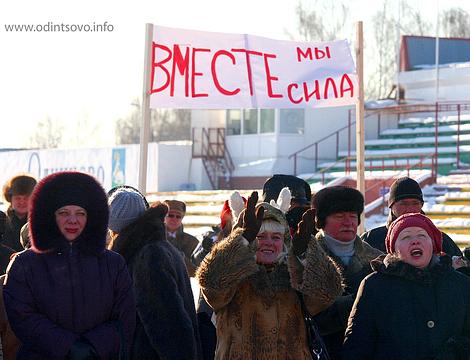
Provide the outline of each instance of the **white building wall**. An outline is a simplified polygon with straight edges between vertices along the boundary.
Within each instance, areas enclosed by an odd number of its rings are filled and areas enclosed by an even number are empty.
[[[13,176],[19,173],[29,173],[39,180],[52,173],[63,171],[81,171],[94,175],[107,191],[114,186],[124,184],[138,187],[139,157],[139,144],[112,147],[101,148],[30,150],[0,152],[0,187]],[[150,143],[148,150],[147,192],[166,191],[176,191],[187,187],[188,183],[193,183],[196,189],[208,189],[210,186],[201,161],[191,159],[191,142],[187,141],[173,142]]]

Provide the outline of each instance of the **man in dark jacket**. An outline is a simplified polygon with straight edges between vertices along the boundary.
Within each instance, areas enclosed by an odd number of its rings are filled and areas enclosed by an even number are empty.
[[[390,210],[386,225],[375,228],[361,235],[361,239],[373,247],[385,253],[385,240],[388,229],[391,223],[398,217],[407,213],[424,213],[422,210],[424,203],[422,191],[418,183],[414,180],[408,177],[403,177],[398,179],[391,185],[388,203]],[[443,245],[442,243],[443,252],[450,256],[463,256],[459,248],[447,234],[442,233],[443,237]]]
[[[144,197],[138,192],[126,187],[113,192],[109,198],[110,212],[109,226],[112,239],[112,249],[122,255],[126,261],[132,276],[137,308],[137,324],[130,359],[141,360],[173,359],[198,360],[202,358],[193,294],[183,258],[180,252],[166,240],[164,220],[168,210],[165,204],[157,203],[147,210]]]
[[[195,237],[188,233],[184,232],[182,221],[186,213],[186,205],[184,202],[177,200],[165,200],[164,203],[168,206],[169,210],[165,218],[165,223],[167,240],[183,254],[189,277],[194,277],[196,268],[191,261],[191,255],[199,243],[199,241]]]
[[[335,260],[341,271],[345,286],[342,296],[338,297],[332,305],[315,317],[319,329],[332,359],[339,359],[345,331],[348,319],[359,285],[363,278],[373,271],[369,262],[382,254],[379,250],[373,248],[359,238],[356,233],[364,207],[364,199],[361,193],[355,189],[343,186],[325,187],[317,193],[313,200],[313,206],[316,210],[316,226],[319,231],[316,235],[316,239],[331,258]]]
[[[7,246],[15,251],[20,251],[24,250],[20,243],[20,231],[22,227],[27,221],[27,217],[28,213],[30,196],[36,184],[36,180],[32,176],[26,175],[18,175],[11,178],[3,187],[3,195],[5,200],[10,204],[7,213],[7,219],[4,237],[2,241],[3,245]]]

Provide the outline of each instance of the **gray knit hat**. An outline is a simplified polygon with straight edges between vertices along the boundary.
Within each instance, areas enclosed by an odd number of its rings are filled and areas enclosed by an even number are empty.
[[[130,188],[122,187],[112,193],[108,200],[110,210],[108,227],[113,231],[118,233],[127,226],[133,222],[146,211],[147,207],[145,198],[138,192]]]

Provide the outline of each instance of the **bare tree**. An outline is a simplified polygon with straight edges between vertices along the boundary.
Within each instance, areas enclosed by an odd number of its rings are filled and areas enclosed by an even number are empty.
[[[307,9],[306,6],[299,1],[296,8],[296,12],[298,19],[298,28],[297,28],[300,38],[305,41],[328,41],[337,39],[339,35],[344,29],[349,11],[346,5],[341,1],[324,1],[314,0],[311,4],[311,9]]]
[[[41,148],[41,149],[56,148],[61,144],[63,133],[63,126],[56,121],[53,121],[49,116],[45,118],[47,119],[37,121],[34,132],[30,138],[30,143],[32,147]]]
[[[470,38],[470,17],[469,13],[460,7],[444,10],[441,16],[442,35],[446,37],[459,37]]]
[[[152,108],[150,122],[150,141],[187,140],[191,139],[191,126],[190,111],[185,109],[163,109],[153,110]],[[139,143],[140,139],[141,113],[140,101],[136,99],[132,102],[135,107],[131,113],[127,116],[117,120],[115,130],[117,144],[126,144]]]
[[[374,41],[370,52],[372,61],[369,63],[375,63],[375,69],[370,73],[365,91],[367,98],[384,98],[390,93],[394,85],[397,68],[396,64],[398,47],[397,44],[397,27],[400,31],[400,34],[415,35],[421,36],[430,35],[433,28],[430,22],[427,21],[423,18],[421,10],[412,8],[405,0],[401,2],[400,16],[399,23],[396,12],[390,7],[393,5],[390,1],[383,0],[381,8],[373,15],[372,22]]]

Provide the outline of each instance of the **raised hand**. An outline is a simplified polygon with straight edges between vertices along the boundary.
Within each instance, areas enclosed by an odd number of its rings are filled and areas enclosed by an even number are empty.
[[[293,237],[292,243],[294,254],[298,256],[302,254],[307,250],[308,243],[312,237],[312,235],[316,235],[315,220],[316,209],[309,209],[303,214],[302,219],[299,223],[296,231]]]
[[[250,242],[250,243],[255,240],[261,226],[263,219],[264,209],[261,205],[255,212],[256,205],[258,201],[258,194],[255,190],[248,198],[244,214],[243,215],[242,222],[243,234],[244,238]]]

